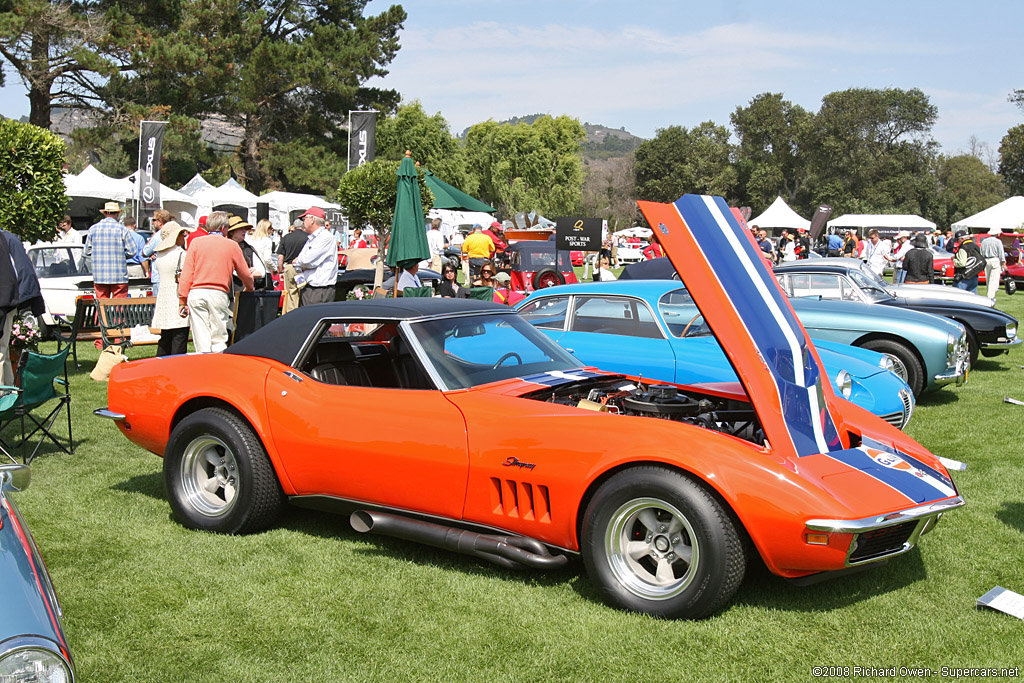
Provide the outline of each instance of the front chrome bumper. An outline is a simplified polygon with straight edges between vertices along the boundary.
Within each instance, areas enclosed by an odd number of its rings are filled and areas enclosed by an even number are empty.
[[[1009,349],[1024,342],[1024,338],[1017,337],[1011,340],[1003,342],[1004,341],[996,342],[980,343],[979,346],[983,349]]]
[[[933,379],[935,386],[941,387],[955,382],[957,386],[961,386],[966,382],[967,373],[959,368],[950,368],[945,372],[935,375]]]
[[[899,555],[912,549],[922,534],[927,532],[933,527],[944,512],[964,505],[965,501],[960,495],[951,498],[888,514],[852,520],[822,519],[811,519],[804,524],[809,530],[833,533],[849,533],[855,535],[847,554],[845,566],[856,566]],[[873,532],[905,524],[913,524],[913,529],[908,528],[908,536],[894,547],[884,549],[876,553],[864,556],[858,556],[858,551],[862,537],[869,532]]]

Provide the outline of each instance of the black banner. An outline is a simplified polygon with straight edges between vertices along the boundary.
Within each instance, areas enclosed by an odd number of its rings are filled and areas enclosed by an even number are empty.
[[[349,142],[348,169],[352,169],[374,160],[375,156],[375,132],[377,111],[349,111]]]
[[[811,240],[814,241],[821,235],[831,214],[832,207],[828,205],[822,205],[817,208],[812,218],[809,231]]]
[[[583,218],[565,217],[556,219],[556,249],[591,251],[600,251],[602,244],[602,219],[596,218]]]
[[[162,157],[162,144],[166,122],[142,121],[140,131],[140,148],[138,180],[140,205],[143,211],[150,213],[161,207],[160,196],[160,180]]]

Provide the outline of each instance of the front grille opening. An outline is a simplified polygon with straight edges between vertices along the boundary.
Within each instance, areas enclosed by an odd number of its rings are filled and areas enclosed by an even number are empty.
[[[850,563],[861,562],[882,557],[902,551],[905,544],[911,536],[919,522],[915,520],[883,528],[865,532],[858,535],[855,540],[857,546],[849,559]]]
[[[527,482],[491,477],[491,497],[494,513],[513,518],[520,517],[525,520],[550,523],[550,499],[548,487]]]

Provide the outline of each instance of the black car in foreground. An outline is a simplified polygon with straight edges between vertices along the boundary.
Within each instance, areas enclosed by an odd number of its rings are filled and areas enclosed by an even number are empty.
[[[776,267],[773,271],[788,296],[815,296],[825,299],[852,300],[913,310],[949,318],[963,325],[966,329],[972,366],[980,354],[989,357],[1000,355],[1023,340],[1017,336],[1017,318],[997,309],[960,301],[928,298],[912,299],[897,296],[868,277],[857,268],[844,264],[841,260],[825,258],[787,263]]]

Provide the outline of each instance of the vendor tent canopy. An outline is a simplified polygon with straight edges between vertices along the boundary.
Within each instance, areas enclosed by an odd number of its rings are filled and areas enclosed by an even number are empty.
[[[433,207],[437,209],[446,209],[479,212],[493,213],[496,209],[441,180],[430,171],[425,169],[425,183],[434,195]]]
[[[445,209],[432,208],[427,214],[428,221],[436,218],[442,221],[441,230],[445,240],[450,241],[455,232],[462,226],[466,229],[471,228],[474,224],[478,224],[485,228],[495,221],[494,217],[488,213],[473,211],[460,211]]]
[[[244,189],[235,179],[231,178],[219,187],[207,187],[189,193],[195,201],[199,209],[201,215],[212,210],[223,210],[239,215],[252,224],[255,220],[255,207],[260,200],[256,195]]]
[[[880,214],[846,214],[828,222],[827,225],[830,231],[834,229],[854,228],[861,232],[875,228],[884,233],[891,233],[901,230],[907,230],[912,232],[925,230],[930,231],[936,229],[936,224],[916,215]]]
[[[999,203],[974,215],[952,224],[951,228],[955,231],[960,230],[967,230],[977,232],[983,232],[993,228],[997,228],[1005,232],[1013,232],[1024,225],[1024,196],[1014,196]]]
[[[65,174],[64,179],[67,196],[74,198],[89,198],[116,201],[122,203],[132,198],[133,190],[133,185],[130,180],[113,178],[104,174],[91,165],[87,165],[79,175]]]
[[[160,201],[162,208],[174,214],[177,222],[190,227],[195,227],[198,218],[196,201],[191,197],[160,183]],[[120,180],[131,185],[131,197],[136,198],[135,174],[134,174]]]
[[[269,204],[269,219],[275,228],[282,231],[286,230],[294,219],[292,214],[299,214],[312,207],[318,207],[324,209],[341,209],[338,204],[326,201],[324,198],[310,194],[279,191],[272,191],[259,196],[258,202]]]
[[[652,229],[639,226],[633,226],[635,227],[626,228],[612,233],[617,236],[630,237],[634,237],[646,239],[650,237],[653,233]]]
[[[800,217],[779,195],[765,212],[746,222],[750,226],[756,226],[767,231],[776,231],[784,229],[794,230],[799,229],[809,229],[810,221]]]
[[[183,186],[178,190],[182,193],[193,197],[199,191],[210,189],[215,189],[213,185],[204,179],[201,175],[198,173]]]

